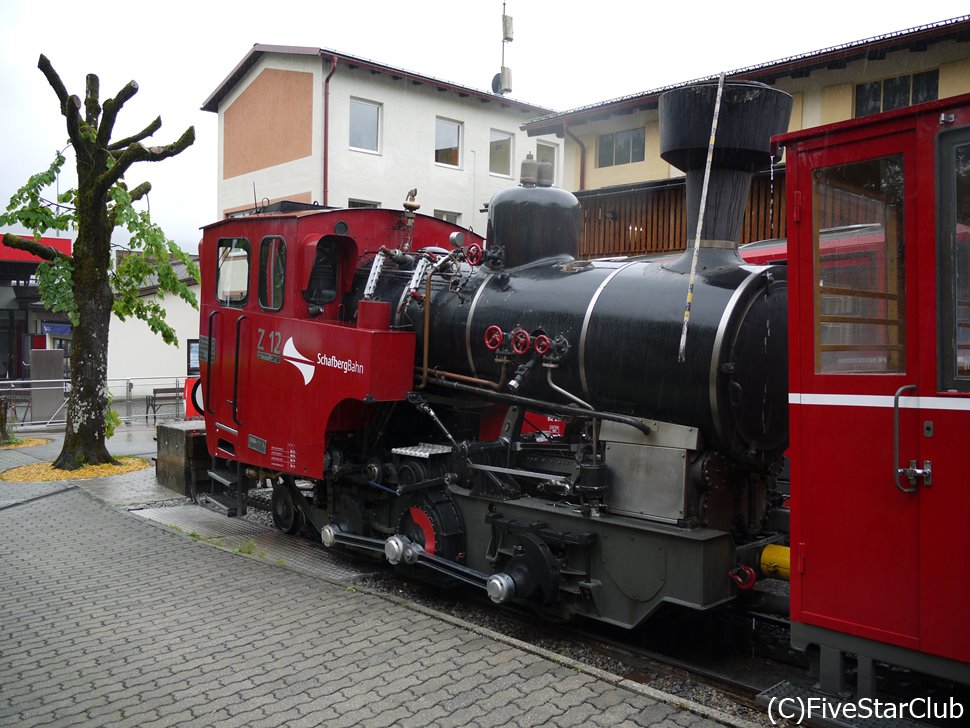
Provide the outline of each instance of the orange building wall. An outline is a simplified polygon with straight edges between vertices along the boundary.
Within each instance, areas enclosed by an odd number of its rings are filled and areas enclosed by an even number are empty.
[[[313,73],[265,69],[257,77],[226,110],[224,116],[224,139],[223,178],[227,179],[308,156],[312,153],[312,123]]]

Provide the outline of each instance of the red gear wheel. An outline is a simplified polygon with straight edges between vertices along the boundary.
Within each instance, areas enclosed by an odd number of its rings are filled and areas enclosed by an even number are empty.
[[[539,356],[545,356],[551,349],[552,343],[548,336],[541,334],[536,336],[533,343],[534,349]]]

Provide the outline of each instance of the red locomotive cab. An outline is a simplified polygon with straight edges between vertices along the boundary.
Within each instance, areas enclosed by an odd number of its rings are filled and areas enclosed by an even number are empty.
[[[841,654],[852,653],[868,663],[884,661],[970,684],[970,633],[965,620],[968,586],[950,570],[951,559],[970,548],[965,522],[970,510],[966,471],[966,434],[970,429],[970,305],[970,269],[966,237],[970,191],[970,95],[779,137],[787,149],[789,173],[789,361],[792,516],[792,637],[795,645],[822,649],[823,687],[841,689]]]
[[[262,216],[223,221],[207,227],[200,253],[203,281],[201,332],[203,396],[210,452],[218,457],[271,471],[322,478],[329,433],[363,427],[371,404],[404,398],[412,385],[415,333],[389,330],[390,304],[367,301],[360,323],[344,298],[353,286],[355,269],[359,262],[358,237],[371,241],[392,236],[397,216],[389,211],[355,217],[352,211]]]

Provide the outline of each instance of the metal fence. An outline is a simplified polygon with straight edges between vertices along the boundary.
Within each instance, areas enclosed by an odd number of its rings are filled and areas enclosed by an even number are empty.
[[[125,424],[145,424],[165,420],[181,420],[185,418],[185,402],[184,397],[185,377],[137,377],[133,378],[107,380],[107,388],[110,398],[110,409],[114,410]],[[14,429],[43,426],[66,425],[66,409],[71,387],[70,380],[0,381],[0,400],[6,400],[8,408],[8,426]]]

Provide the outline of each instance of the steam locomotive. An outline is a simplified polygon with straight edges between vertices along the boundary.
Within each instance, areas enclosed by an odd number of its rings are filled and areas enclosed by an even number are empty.
[[[769,139],[787,128],[792,98],[760,83],[730,83],[722,90],[716,143],[707,165],[716,83],[670,91],[660,101],[662,157],[686,173],[691,246],[678,260],[578,260],[581,208],[573,194],[551,187],[546,166],[526,160],[521,186],[501,191],[490,202],[487,240],[442,221],[419,215],[412,195],[402,212],[371,210],[286,211],[220,221],[205,228],[200,252],[203,275],[201,323],[202,397],[215,493],[226,509],[244,510],[248,488],[270,483],[274,521],[285,531],[313,530],[327,547],[378,553],[399,567],[480,587],[495,602],[524,602],[558,617],[581,616],[631,628],[667,602],[703,610],[729,601],[765,573],[780,574],[787,568],[787,536],[776,479],[787,444],[787,287],[785,266],[749,266],[738,256],[736,244],[752,173],[770,164]]]

